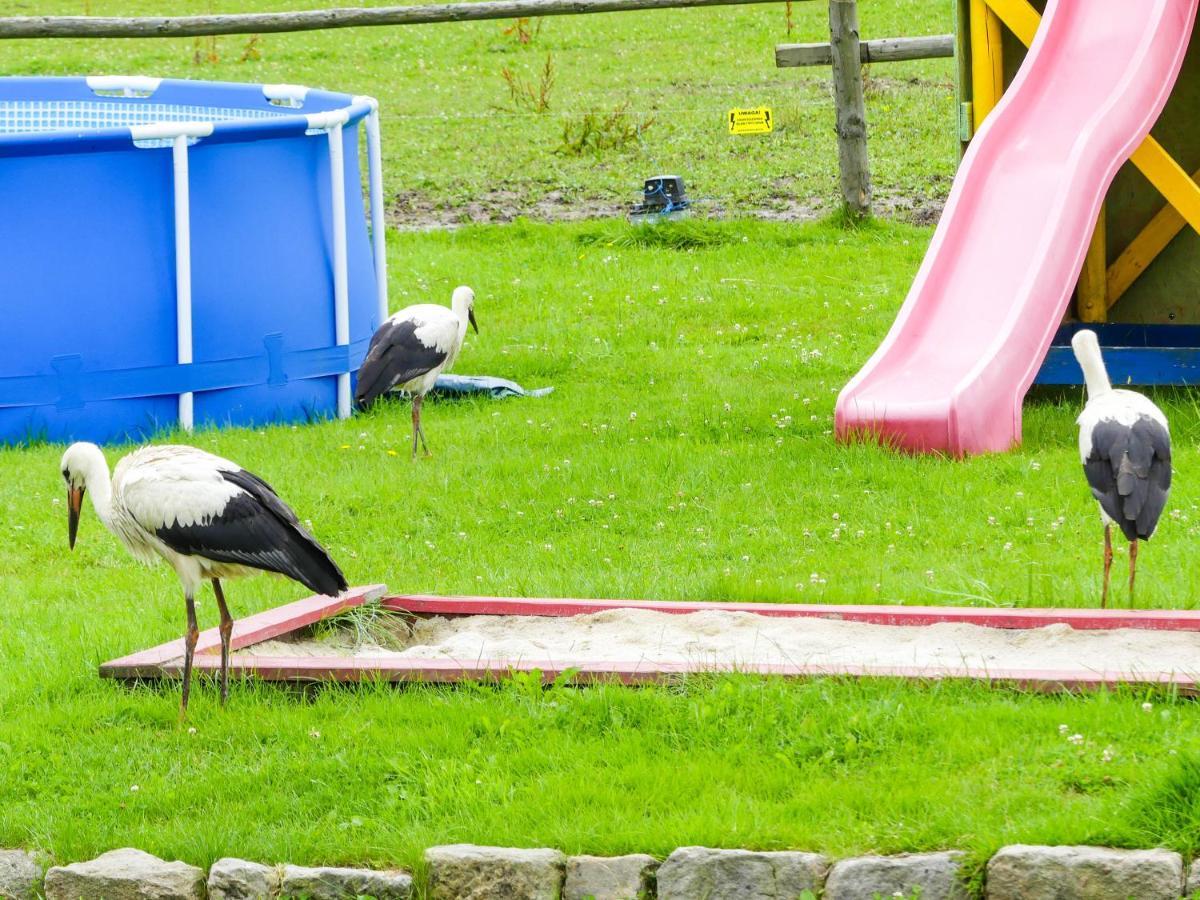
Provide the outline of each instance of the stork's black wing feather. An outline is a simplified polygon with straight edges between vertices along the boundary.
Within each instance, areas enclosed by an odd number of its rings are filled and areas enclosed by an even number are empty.
[[[397,321],[388,320],[376,332],[372,338],[368,353],[358,373],[355,399],[360,406],[365,407],[396,385],[403,384],[428,372],[446,360],[447,353],[425,344],[415,334],[418,323],[410,319]]]
[[[1120,527],[1127,540],[1147,539],[1153,534],[1166,502],[1171,482],[1171,455],[1169,433],[1160,423],[1143,415],[1130,426],[1111,420],[1102,420],[1093,428],[1091,451],[1083,466],[1093,495],[1103,510]]]
[[[182,525],[176,522],[157,528],[156,535],[178,553],[199,556],[219,562],[238,564],[288,576],[317,593],[334,596],[347,588],[348,584],[342,572],[322,546],[300,524],[295,514],[261,478],[245,470],[221,471],[222,478],[242,489],[226,505],[222,511],[205,522]]]

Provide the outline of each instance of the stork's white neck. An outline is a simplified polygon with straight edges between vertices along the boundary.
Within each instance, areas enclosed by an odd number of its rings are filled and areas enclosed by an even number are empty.
[[[1112,388],[1098,344],[1094,337],[1089,340],[1084,340],[1073,342],[1073,348],[1084,375],[1089,400],[1094,400],[1111,392]]]
[[[106,527],[110,527],[112,503],[112,489],[109,470],[106,459],[98,447],[92,446],[82,453],[77,465],[83,477],[86,489],[96,513]]]
[[[470,308],[468,297],[462,292],[456,291],[452,297],[451,308],[458,320],[458,326],[457,345],[461,346],[464,340],[468,328]]]

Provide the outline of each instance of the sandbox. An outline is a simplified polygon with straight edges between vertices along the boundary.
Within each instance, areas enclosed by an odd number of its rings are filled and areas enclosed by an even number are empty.
[[[354,588],[339,598],[311,597],[236,622],[231,669],[245,676],[284,681],[355,680],[430,681],[487,680],[535,670],[548,680],[650,682],[693,673],[733,671],[794,677],[838,676],[931,679],[959,678],[1020,685],[1041,690],[1070,690],[1129,684],[1169,685],[1184,692],[1195,693],[1200,673],[1200,611],[1037,609],[730,603],[662,603],[610,600],[562,600],[388,595],[382,585]],[[102,664],[102,676],[127,679],[178,677],[182,667],[181,639]],[[313,626],[369,602],[384,614],[387,641]],[[202,670],[219,667],[219,638],[215,629],[201,633],[195,665]]]

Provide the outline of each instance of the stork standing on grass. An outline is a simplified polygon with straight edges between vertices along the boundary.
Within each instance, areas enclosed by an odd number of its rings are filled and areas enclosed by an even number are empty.
[[[420,304],[406,307],[389,318],[374,334],[366,357],[358,373],[355,399],[360,408],[366,409],[379,397],[393,388],[404,389],[413,395],[412,420],[413,433],[412,456],[416,458],[418,438],[428,457],[429,451],[421,425],[421,408],[424,395],[431,389],[440,373],[449,370],[462,347],[468,324],[479,333],[473,310],[475,294],[471,288],[461,285],[453,293],[450,308],[434,304]]]
[[[175,569],[184,590],[187,612],[181,714],[187,710],[193,655],[198,636],[194,597],[204,580],[211,580],[220,613],[221,658],[221,702],[227,701],[230,640],[233,625],[219,579],[254,574],[258,570],[284,575],[320,594],[335,596],[348,587],[342,572],[318,542],[300,524],[295,514],[260,477],[225,459],[188,446],[151,446],[134,451],[119,461],[110,481],[107,461],[95,444],[83,442],[70,445],[62,458],[61,470],[68,487],[69,545],[74,549],[84,492],[90,492],[94,509],[105,526],[123,542],[134,557],[148,564],[161,557]]]
[[[1085,473],[1093,495],[1099,504],[1105,527],[1104,570],[1101,606],[1106,607],[1112,558],[1111,529],[1115,522],[1129,542],[1129,593],[1131,607],[1133,600],[1138,541],[1150,539],[1166,504],[1172,477],[1170,437],[1167,418],[1151,400],[1133,391],[1113,389],[1107,375],[1096,334],[1089,330],[1081,330],[1072,337],[1072,348],[1085,376],[1088,400],[1077,422],[1080,428],[1079,447]]]

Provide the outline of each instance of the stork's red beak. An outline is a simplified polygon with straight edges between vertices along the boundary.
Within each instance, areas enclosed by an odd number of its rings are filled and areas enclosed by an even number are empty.
[[[73,550],[75,544],[85,488],[77,488],[69,485],[68,492],[69,530],[69,546]]]
[[[478,334],[479,330],[474,314],[473,309],[468,310],[468,317],[470,325],[473,327],[474,331]]]

